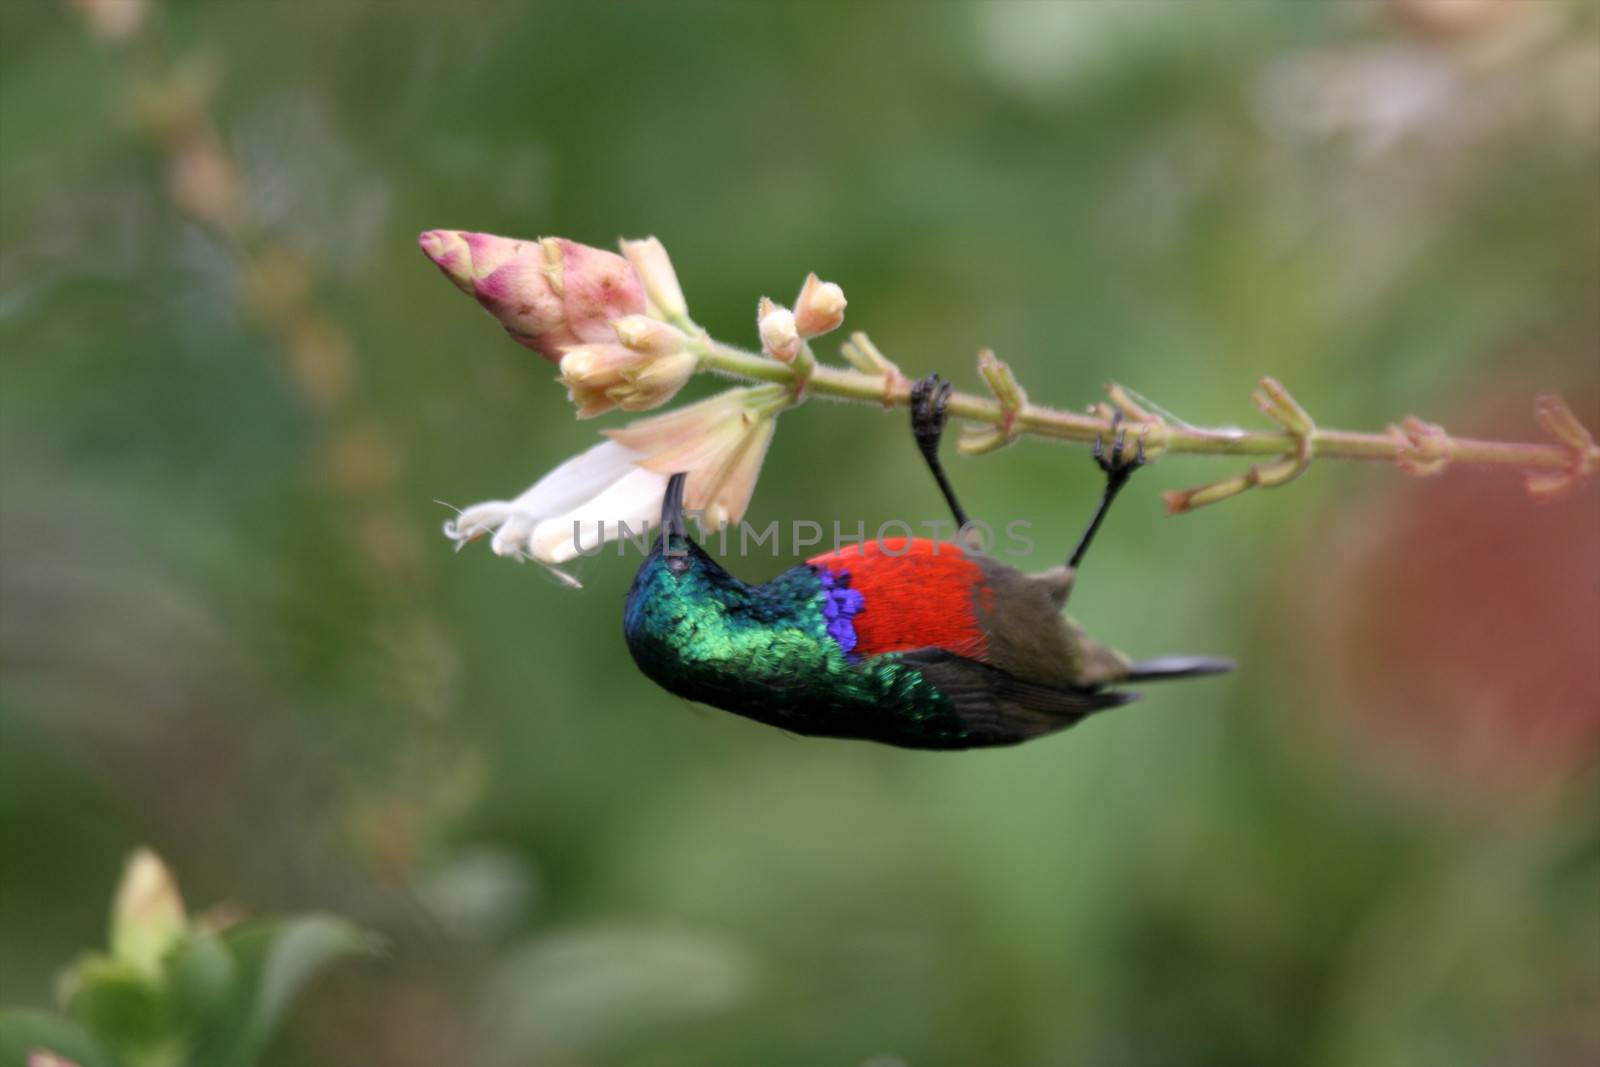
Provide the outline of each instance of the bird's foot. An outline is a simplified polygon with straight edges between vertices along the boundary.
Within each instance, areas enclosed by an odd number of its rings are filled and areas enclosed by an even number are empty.
[[[952,389],[951,383],[942,380],[937,373],[932,373],[912,383],[910,393],[910,407],[912,431],[919,446],[925,453],[936,452],[944,431],[947,418],[945,409]]]
[[[1145,464],[1146,456],[1143,434],[1136,440],[1135,449],[1131,456],[1125,452],[1125,431],[1121,426],[1123,419],[1122,413],[1118,411],[1112,415],[1111,425],[1114,435],[1108,454],[1103,435],[1097,436],[1093,444],[1092,455],[1096,463],[1106,475],[1109,483],[1119,486],[1136,470]]]

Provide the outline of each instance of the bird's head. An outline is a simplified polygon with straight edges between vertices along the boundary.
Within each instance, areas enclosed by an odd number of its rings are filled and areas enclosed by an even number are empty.
[[[635,577],[629,596],[630,605],[640,605],[648,601],[664,609],[669,605],[697,604],[696,611],[739,601],[746,595],[747,587],[723,568],[689,537],[683,514],[683,496],[687,474],[677,473],[670,478],[663,497],[659,536]]]

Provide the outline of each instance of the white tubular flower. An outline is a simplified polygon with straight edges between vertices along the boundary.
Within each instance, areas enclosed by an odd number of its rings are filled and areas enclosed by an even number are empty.
[[[661,512],[662,500],[669,477],[641,467],[634,467],[609,485],[594,487],[600,490],[597,494],[558,516],[539,522],[528,537],[529,550],[535,559],[550,564],[564,563],[625,535],[635,536],[654,528]]]
[[[641,454],[619,443],[607,440],[564,462],[512,501],[485,501],[462,510],[456,518],[445,523],[443,532],[459,546],[491,533],[491,549],[498,555],[532,559],[550,566],[577,556],[578,548],[559,544],[551,526],[535,544],[535,534],[541,526],[559,522],[570,542],[573,526],[571,515],[592,507],[613,488],[626,485],[626,491],[604,501],[616,510],[607,516],[607,540],[616,538],[618,518],[636,526],[658,512],[668,477],[635,465]],[[561,576],[572,585],[577,583],[567,575]],[[581,548],[593,547],[586,539]]]
[[[490,544],[495,554],[538,561],[573,586],[579,583],[555,568],[612,540],[638,535],[655,526],[670,475],[687,471],[684,501],[687,510],[701,512],[703,526],[714,529],[743,518],[775,429],[775,416],[792,400],[786,386],[772,385],[734,389],[686,407],[608,432],[610,439],[561,464],[516,499],[475,504],[444,525],[444,533],[459,546],[492,533]]]

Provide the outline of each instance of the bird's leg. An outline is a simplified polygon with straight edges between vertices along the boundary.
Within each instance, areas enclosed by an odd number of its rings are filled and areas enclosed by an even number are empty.
[[[910,412],[912,431],[918,447],[949,506],[959,530],[967,525],[967,516],[957,499],[938,458],[938,450],[946,422],[945,408],[953,386],[934,373],[914,382],[910,392]]]
[[[1144,464],[1146,458],[1142,436],[1137,442],[1135,454],[1131,457],[1124,456],[1125,433],[1120,427],[1121,411],[1114,413],[1111,424],[1115,432],[1108,457],[1102,437],[1097,437],[1093,447],[1093,458],[1106,475],[1107,481],[1102,497],[1090,522],[1066,564],[1075,573],[1102,522],[1112,502],[1123,487],[1132,472]]]

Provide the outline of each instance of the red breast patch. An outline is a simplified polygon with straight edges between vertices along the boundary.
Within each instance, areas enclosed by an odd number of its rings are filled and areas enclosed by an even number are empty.
[[[848,587],[862,594],[862,606],[852,619],[856,640],[855,655],[866,656],[925,647],[938,647],[969,658],[982,659],[988,644],[974,614],[975,597],[987,606],[989,593],[981,570],[958,544],[927,539],[885,538],[811,558],[807,563],[836,573],[848,572]]]

